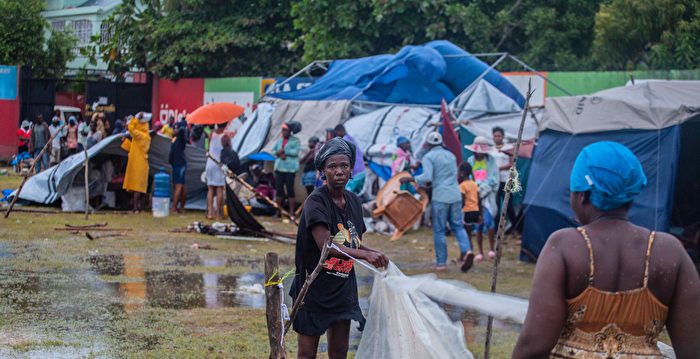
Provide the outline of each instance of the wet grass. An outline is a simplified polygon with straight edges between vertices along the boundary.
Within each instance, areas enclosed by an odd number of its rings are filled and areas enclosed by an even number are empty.
[[[269,349],[264,309],[249,308],[248,298],[230,294],[245,280],[263,283],[263,254],[276,251],[280,256],[280,272],[293,268],[294,246],[273,241],[255,242],[229,240],[193,233],[172,233],[167,230],[182,228],[196,221],[206,222],[203,212],[190,211],[157,220],[147,213],[123,215],[111,214],[93,214],[86,221],[83,214],[50,214],[15,212],[7,219],[0,219],[0,351],[0,357],[27,356],[49,357],[206,358],[266,358]],[[364,239],[366,245],[382,250],[409,275],[429,273],[434,260],[432,231],[410,232],[396,242],[389,242],[387,237],[368,232]],[[498,292],[527,299],[534,266],[517,261],[518,246],[509,237],[499,275]],[[438,278],[462,280],[483,291],[490,288],[492,264],[484,260],[465,275],[454,265],[449,265],[448,270],[437,274]],[[131,228],[125,236],[88,240],[83,233],[54,230],[67,224],[82,225],[106,222],[113,228]],[[497,328],[492,347],[492,358],[508,358],[517,338],[517,330]],[[477,325],[466,329],[467,345],[476,357],[482,356],[485,326]],[[277,219],[259,218],[264,225],[281,232],[294,232],[296,228]],[[0,175],[0,189],[19,186],[21,176]],[[292,332],[287,336],[289,358],[296,354],[296,338]],[[447,237],[450,259],[459,253],[454,237]],[[215,308],[209,308],[208,293],[215,293]],[[371,286],[360,286],[360,296],[368,296]],[[212,250],[193,249],[194,243],[212,246]],[[360,276],[371,275],[366,269],[357,269]],[[213,284],[206,281],[213,276],[218,280]]]

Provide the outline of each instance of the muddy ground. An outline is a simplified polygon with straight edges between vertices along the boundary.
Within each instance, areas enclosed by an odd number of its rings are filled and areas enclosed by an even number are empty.
[[[162,219],[154,218],[150,213],[130,214],[94,214],[86,221],[83,214],[50,214],[13,212],[8,219],[0,219],[0,357],[40,358],[265,358],[268,354],[263,295],[259,292],[264,281],[262,259],[266,252],[277,252],[280,256],[280,271],[285,272],[293,267],[294,246],[272,241],[249,241],[222,239],[200,234],[167,232],[198,221],[206,222],[203,212],[189,211]],[[422,230],[408,233],[396,242],[389,242],[388,237],[372,233],[365,234],[364,244],[383,250],[407,275],[429,273],[434,257],[431,231]],[[498,292],[524,298],[528,297],[534,265],[516,261],[519,249],[513,238],[508,238],[499,277]],[[486,318],[460,308],[444,306],[451,319],[464,323],[467,345],[476,357],[482,357]],[[464,281],[482,290],[489,290],[492,263],[484,260],[465,275],[454,264],[437,277]],[[515,323],[497,322],[492,350],[494,358],[509,358],[520,327]],[[83,232],[56,231],[67,224],[78,225],[106,222],[113,228],[130,228],[125,236],[89,240]],[[366,312],[372,283],[371,272],[358,266],[361,305]],[[259,221],[273,230],[284,232],[296,231],[296,227],[268,217],[259,217]],[[17,187],[21,179],[16,176],[0,175],[0,189]],[[296,341],[293,333],[288,336],[287,353],[295,358]],[[458,248],[454,237],[448,237],[449,257],[457,256]],[[354,329],[351,338],[352,357],[359,341],[360,333]],[[214,248],[210,250],[192,248],[194,243]],[[321,343],[321,357],[325,357],[325,343]]]

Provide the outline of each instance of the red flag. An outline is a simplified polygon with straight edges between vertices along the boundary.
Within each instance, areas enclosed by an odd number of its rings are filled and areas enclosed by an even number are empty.
[[[459,137],[453,127],[451,119],[452,117],[450,112],[444,99],[442,99],[441,108],[441,113],[443,132],[443,142],[446,147],[455,155],[458,167],[463,161],[462,154],[462,146]]]

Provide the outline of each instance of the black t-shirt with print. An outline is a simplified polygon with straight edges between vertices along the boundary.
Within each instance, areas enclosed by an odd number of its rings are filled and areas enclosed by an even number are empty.
[[[324,185],[313,192],[306,200],[300,221],[297,235],[295,259],[296,269],[295,278],[290,290],[290,295],[295,299],[307,276],[315,269],[320,257],[320,251],[312,235],[311,229],[315,224],[323,223],[328,227],[333,237],[340,231],[346,231],[346,238],[351,238],[350,242],[346,241],[343,243],[346,247],[359,248],[365,228],[360,200],[351,192],[345,191],[346,206],[344,210],[340,209],[332,200],[328,188]],[[324,263],[324,267],[309,288],[304,300],[303,310],[313,312],[341,313],[359,309],[357,285],[353,260],[329,256]]]

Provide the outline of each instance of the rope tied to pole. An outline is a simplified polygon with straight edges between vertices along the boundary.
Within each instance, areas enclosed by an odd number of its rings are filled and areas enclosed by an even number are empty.
[[[505,187],[508,192],[514,193],[521,192],[522,190],[522,185],[519,179],[519,173],[515,167],[516,166],[511,166],[510,171],[510,175],[506,183]]]

